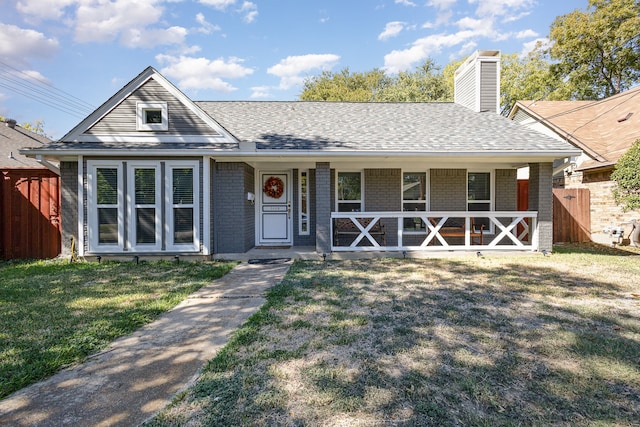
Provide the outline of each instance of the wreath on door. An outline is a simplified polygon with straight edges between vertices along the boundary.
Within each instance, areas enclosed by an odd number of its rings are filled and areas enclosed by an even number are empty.
[[[269,197],[275,199],[279,199],[283,195],[284,189],[284,183],[281,179],[277,177],[271,176],[266,181],[263,188],[263,192]]]

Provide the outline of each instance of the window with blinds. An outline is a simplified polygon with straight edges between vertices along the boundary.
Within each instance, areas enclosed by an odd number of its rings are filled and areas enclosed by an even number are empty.
[[[97,237],[100,244],[118,244],[118,210],[119,206],[118,199],[118,168],[96,168],[96,183],[97,215]]]
[[[194,241],[194,168],[174,168],[172,171],[172,198],[173,224],[173,234],[172,232],[173,243],[177,245],[186,244],[192,244]]]
[[[87,227],[88,231],[88,251],[97,253],[118,252],[161,252],[165,251],[182,252],[196,252],[200,250],[199,234],[200,224],[199,197],[200,199],[199,160],[87,160],[88,191]]]
[[[134,170],[135,184],[135,241],[136,245],[155,245],[157,241],[158,221],[157,214],[156,173],[156,168],[137,168]]]

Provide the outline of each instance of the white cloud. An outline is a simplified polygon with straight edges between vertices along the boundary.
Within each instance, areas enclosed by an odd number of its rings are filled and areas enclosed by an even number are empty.
[[[413,2],[408,0],[395,0],[395,3],[407,6],[415,6],[417,5]]]
[[[182,27],[172,27],[165,29],[129,29],[122,34],[120,39],[123,45],[130,47],[143,47],[148,48],[161,45],[179,44],[183,43],[187,34],[187,30]]]
[[[181,46],[178,50],[181,56],[193,55],[194,54],[201,51],[201,47],[197,45],[192,45],[194,46]]]
[[[435,7],[436,8],[440,10],[446,10],[451,9],[454,4],[458,1],[456,0],[431,0],[427,2],[427,6]]]
[[[469,0],[470,5],[471,4],[477,3],[478,5],[476,12],[478,16],[511,16],[512,13],[521,9],[528,9],[536,5],[536,0]]]
[[[124,45],[128,47],[151,47],[159,45],[184,43],[187,32],[185,28],[177,26],[170,26],[165,29],[166,23],[154,28],[149,28],[159,23],[164,12],[162,4],[170,0],[148,0],[144,1],[134,0],[20,0],[16,5],[16,9],[28,18],[32,17],[38,20],[56,20],[68,27],[73,28],[75,41],[80,43],[120,41]]]
[[[444,34],[444,33],[432,35],[416,40],[410,48],[402,50],[395,50],[384,56],[385,64],[384,69],[391,73],[396,73],[410,69],[414,66],[432,56],[442,51],[442,49],[458,45],[469,41],[475,34],[473,31],[466,30],[451,34]]]
[[[215,31],[221,31],[221,28],[217,25],[212,24],[207,21],[205,17],[202,13],[198,13],[195,18],[197,23],[201,25],[196,30],[196,31],[204,34],[209,34]]]
[[[441,25],[445,25],[449,23],[453,15],[453,7],[458,0],[430,0],[426,5],[437,9],[437,13],[435,23],[436,26]],[[432,26],[435,24],[428,24]]]
[[[113,2],[90,3],[82,4],[77,8],[77,22],[75,38],[79,42],[106,42],[115,40],[122,34],[133,29],[144,28],[157,22],[164,10],[152,1],[140,2],[136,0],[117,0]]]
[[[277,64],[269,68],[267,72],[280,78],[280,88],[285,90],[303,83],[305,78],[305,74],[312,70],[319,69],[324,70],[329,69],[335,65],[340,58],[340,56],[332,54],[310,54],[298,56],[290,56],[282,60]]]
[[[257,6],[256,4],[249,1],[244,1],[239,11],[240,13],[244,13],[245,15],[243,19],[246,23],[251,23],[255,21],[258,15]]]
[[[539,35],[538,33],[530,29],[527,29],[516,33],[515,37],[519,39],[535,37],[538,37]]]
[[[440,53],[446,49],[457,48],[457,55],[461,57],[470,53],[477,48],[479,40],[488,40],[495,43],[510,39],[525,39],[539,36],[536,32],[530,29],[522,30],[518,32],[503,32],[496,22],[511,22],[529,14],[532,7],[536,5],[536,0],[468,0],[469,4],[476,5],[475,13],[461,18],[454,23],[449,23],[456,7],[457,0],[429,0],[426,5],[437,9],[436,20],[425,23],[421,28],[428,30],[441,26],[448,26],[453,25],[459,29],[455,32],[444,31],[437,34],[432,34],[414,41],[408,48],[395,50],[384,56],[384,69],[391,73],[408,70],[428,58]]]
[[[378,40],[385,40],[398,35],[404,28],[406,24],[400,21],[394,21],[386,24],[385,28],[383,32],[378,35]]]
[[[0,23],[0,56],[4,61],[9,60],[23,65],[27,63],[29,58],[47,58],[53,56],[57,51],[59,47],[59,42],[53,38],[48,38],[43,34],[34,30],[21,28],[14,25]]]
[[[211,6],[219,10],[223,10],[232,5],[236,3],[236,0],[199,0],[199,3],[209,6]]]
[[[468,41],[470,42],[465,43],[458,51],[455,57],[449,59],[452,60],[458,60],[462,58],[464,58],[468,56],[478,49],[478,44],[474,41]]]
[[[225,80],[244,77],[253,73],[253,69],[246,67],[242,65],[243,59],[232,57],[227,59],[221,58],[211,60],[201,57],[200,58],[181,56],[157,55],[156,60],[161,64],[167,64],[159,71],[168,78],[174,79],[179,87],[184,90],[212,90],[226,93],[238,89]]]
[[[235,12],[243,14],[243,21],[247,23],[251,23],[255,21],[258,15],[257,5],[250,1],[246,0],[242,2],[239,8],[236,8]],[[237,0],[198,0],[199,3],[205,5],[213,7],[218,10],[223,11],[228,9],[237,4]]]
[[[492,27],[492,23],[490,20],[482,19],[475,19],[470,17],[466,17],[457,21],[456,24],[460,29],[471,30],[477,33],[479,32],[486,31],[488,27]]]
[[[64,15],[64,9],[69,6],[77,2],[77,0],[21,0],[16,3],[16,9],[22,13],[30,16],[39,20],[54,20],[62,18]]]
[[[269,98],[271,95],[270,90],[272,89],[268,86],[257,86],[251,88],[252,92],[250,96],[250,98],[254,99],[265,98]]]
[[[519,14],[507,16],[502,19],[502,22],[506,23],[513,22],[517,21],[529,15],[532,12],[528,11],[527,12],[523,12]]]

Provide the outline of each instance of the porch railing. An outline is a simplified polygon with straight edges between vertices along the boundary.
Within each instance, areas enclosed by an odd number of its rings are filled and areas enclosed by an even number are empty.
[[[492,211],[488,212],[432,211],[427,212],[411,211],[409,212],[331,212],[332,251],[440,251],[499,250],[536,251],[538,247],[536,228],[537,211]],[[352,230],[346,235],[342,235],[340,227],[345,225],[345,219]],[[338,219],[344,219],[338,224]],[[452,233],[453,228],[458,231]]]

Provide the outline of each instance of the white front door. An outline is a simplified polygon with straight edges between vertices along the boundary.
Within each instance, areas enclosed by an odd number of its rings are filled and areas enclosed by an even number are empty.
[[[258,202],[259,215],[258,224],[258,245],[271,245],[284,246],[292,244],[292,205],[291,176],[289,172],[261,172]]]

